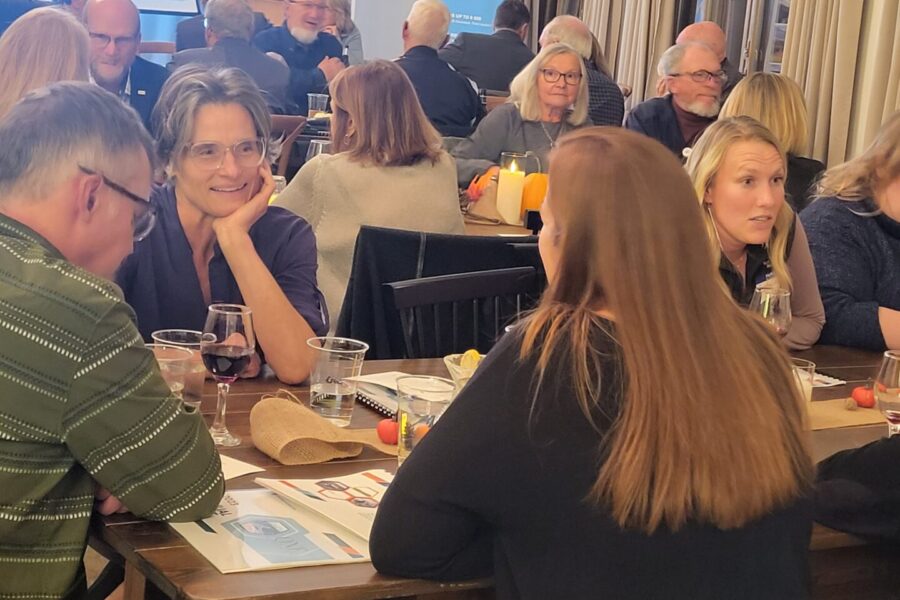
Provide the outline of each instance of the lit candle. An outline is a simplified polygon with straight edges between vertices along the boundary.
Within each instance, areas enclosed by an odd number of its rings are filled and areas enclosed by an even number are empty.
[[[497,209],[503,219],[506,223],[518,225],[522,225],[521,212],[522,199],[524,188],[525,172],[519,169],[514,159],[510,164],[509,169],[500,169],[499,174],[497,193]]]

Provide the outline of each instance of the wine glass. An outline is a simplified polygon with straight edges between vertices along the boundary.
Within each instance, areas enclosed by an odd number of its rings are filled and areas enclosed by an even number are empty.
[[[761,283],[755,290],[749,306],[750,310],[760,315],[776,332],[780,336],[785,336],[790,328],[792,317],[790,299],[790,291],[782,288],[766,287]]]
[[[330,140],[311,140],[307,151],[306,162],[308,162],[320,154],[330,154],[332,143]]]
[[[217,407],[214,421],[210,431],[216,445],[230,447],[240,444],[240,439],[229,432],[225,423],[225,415],[230,384],[234,382],[249,364],[255,349],[255,340],[250,309],[246,306],[234,304],[211,304],[209,308],[201,343],[201,353],[204,364],[217,382]]]
[[[874,387],[874,391],[878,406],[888,422],[889,436],[900,433],[900,351],[885,351],[882,362]]]

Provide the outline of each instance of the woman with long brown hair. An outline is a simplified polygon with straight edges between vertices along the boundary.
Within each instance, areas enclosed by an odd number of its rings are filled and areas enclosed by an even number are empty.
[[[294,212],[310,223],[316,233],[318,254],[318,279],[333,321],[337,322],[350,274],[356,237],[361,226],[366,225],[440,233],[464,233],[464,227],[457,192],[453,159],[442,150],[440,137],[423,112],[411,82],[403,70],[391,61],[378,60],[345,69],[330,84],[332,112],[332,154],[320,154],[304,165],[275,203]]]
[[[738,308],[719,283],[690,181],[676,158],[658,142],[620,128],[597,128],[566,135],[552,155],[540,250],[550,284],[536,311],[496,346],[450,408],[405,461],[382,501],[369,544],[375,568],[395,575],[450,580],[494,575],[499,598],[805,598],[805,570],[811,522],[807,494],[813,468],[805,444],[803,403],[778,338],[754,316]]]

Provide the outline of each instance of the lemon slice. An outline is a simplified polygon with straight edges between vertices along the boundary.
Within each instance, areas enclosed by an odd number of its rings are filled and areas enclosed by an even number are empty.
[[[460,368],[474,370],[478,366],[483,356],[475,349],[469,349],[460,357]]]

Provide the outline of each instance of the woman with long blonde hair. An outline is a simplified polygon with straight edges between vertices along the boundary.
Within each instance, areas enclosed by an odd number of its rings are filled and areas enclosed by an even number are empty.
[[[0,117],[6,114],[15,103],[30,91],[58,81],[89,81],[90,42],[87,31],[74,16],[57,8],[45,7],[32,10],[17,19],[0,38]]]
[[[871,145],[859,156],[827,170],[818,186],[817,199],[802,214],[803,223],[809,234],[809,243],[816,266],[820,291],[827,319],[822,335],[822,342],[877,350],[900,349],[900,111],[888,119]]]
[[[793,209],[798,213],[808,205],[812,199],[814,179],[826,168],[820,161],[806,157],[809,145],[808,134],[808,116],[804,98],[801,89],[792,79],[780,74],[757,72],[748,75],[738,82],[729,95],[719,114],[720,119],[743,115],[754,118],[771,131],[787,154],[787,176],[785,182],[786,199]]]
[[[805,598],[806,554],[811,524],[807,494],[813,474],[803,427],[805,410],[780,341],[761,321],[735,304],[719,283],[691,185],[676,157],[658,142],[621,128],[594,128],[567,135],[551,156],[549,194],[543,206],[544,227],[538,244],[550,284],[535,312],[498,343],[444,415],[407,457],[381,503],[370,540],[371,559],[379,572],[453,581],[493,574],[499,598],[607,598],[626,599]]]
[[[776,137],[756,120],[740,116],[719,120],[708,128],[694,147],[685,167],[692,181],[706,226],[707,236],[722,278],[736,301],[745,306],[750,303],[754,291],[760,284],[788,289],[791,293],[792,323],[785,337],[785,345],[794,350],[809,348],[818,340],[825,320],[814,267],[805,232],[785,199],[784,189],[786,158]]]

